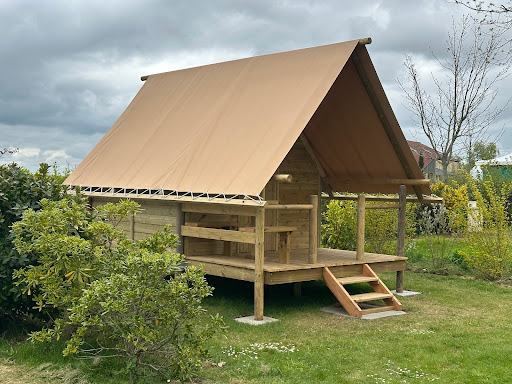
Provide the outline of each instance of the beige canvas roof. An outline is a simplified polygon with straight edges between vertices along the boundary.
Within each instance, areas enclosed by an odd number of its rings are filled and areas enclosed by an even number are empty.
[[[305,134],[326,173],[326,180],[336,191],[397,192],[397,185],[375,183],[374,179],[422,179],[423,175],[415,162],[380,84],[365,47],[354,41],[226,62],[149,76],[141,89],[117,121],[64,183],[72,185],[103,187],[153,189],[250,195],[258,195],[262,190],[301,133]],[[430,189],[423,185],[416,190],[429,195]]]

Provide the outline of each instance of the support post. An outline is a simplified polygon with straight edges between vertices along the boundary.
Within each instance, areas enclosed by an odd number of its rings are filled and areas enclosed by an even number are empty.
[[[310,204],[314,207],[310,210],[309,223],[309,251],[308,264],[317,264],[318,239],[318,196],[314,195],[310,195]]]
[[[294,283],[293,284],[293,293],[294,297],[301,297],[302,293],[302,282],[296,282]]]
[[[255,266],[254,289],[254,320],[263,320],[264,296],[264,275],[263,271],[264,259],[264,237],[265,215],[265,208],[262,207],[257,209],[255,225]]]
[[[404,287],[404,271],[402,270],[400,270],[396,272],[396,282],[395,291],[398,293],[402,293],[404,290],[403,285]]]
[[[135,240],[135,216],[132,214],[130,217],[130,238],[131,240]]]
[[[181,235],[181,227],[184,223],[185,221],[184,217],[185,213],[182,210],[182,204],[180,203],[176,203],[176,233],[178,236],[179,240],[176,251],[180,254],[184,254],[184,243],[183,245],[184,240],[182,236]]]
[[[365,195],[359,193],[357,203],[357,226],[356,249],[356,259],[361,261],[364,257],[365,235]]]
[[[405,238],[406,216],[406,185],[400,185],[399,192],[399,207],[398,214],[397,247],[397,256],[403,257],[405,254]],[[403,292],[404,271],[397,271],[396,284],[396,292]]]

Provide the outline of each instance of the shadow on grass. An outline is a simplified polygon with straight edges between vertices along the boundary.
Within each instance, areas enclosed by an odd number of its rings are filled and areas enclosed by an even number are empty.
[[[265,315],[272,316],[283,316],[281,315],[309,311],[317,311],[321,308],[335,304],[337,300],[322,280],[302,282],[301,296],[294,296],[294,289],[293,284],[266,285],[264,300]],[[205,299],[205,304],[213,310],[217,311],[222,315],[229,317],[234,317],[245,316],[253,314],[254,283],[250,282],[212,276],[207,277],[208,284],[214,288],[213,297]],[[355,294],[367,292],[373,292],[369,285],[361,284],[346,286],[347,291],[351,294]]]

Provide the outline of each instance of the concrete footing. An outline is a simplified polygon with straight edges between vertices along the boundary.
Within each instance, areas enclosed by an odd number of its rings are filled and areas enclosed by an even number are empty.
[[[356,317],[350,316],[342,306],[336,303],[335,305],[327,307],[321,308],[322,311],[328,313],[338,316],[347,317],[364,320],[371,320],[393,316],[403,315],[407,312],[401,311],[395,311],[395,310],[366,314],[361,317]],[[377,307],[370,305],[360,305],[361,309],[373,308]]]
[[[254,316],[250,315],[245,317],[235,318],[235,321],[242,323],[256,326],[274,322],[278,321],[278,319],[273,318],[264,316],[262,320],[255,320]]]
[[[412,297],[416,296],[421,295],[421,292],[409,291],[405,290],[402,292],[396,292],[396,290],[392,290],[391,292],[395,295],[397,296],[404,297]]]

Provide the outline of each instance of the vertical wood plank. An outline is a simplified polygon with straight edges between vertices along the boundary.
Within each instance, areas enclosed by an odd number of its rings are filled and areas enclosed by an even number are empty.
[[[265,209],[262,207],[258,209],[256,216],[255,231],[256,240],[255,243],[255,270],[254,293],[254,316],[255,320],[263,320],[264,298],[264,276],[263,272],[264,258],[264,237],[265,215]]]
[[[177,246],[177,252],[181,254],[183,254],[184,250],[183,243],[183,239],[181,235],[181,227],[184,223],[184,214],[182,211],[182,203],[176,203],[176,233],[178,237],[179,242]]]
[[[302,295],[302,283],[300,282],[297,282],[293,283],[293,293],[294,297],[301,297]]]
[[[289,264],[290,262],[290,232],[281,232],[279,235],[279,242],[280,240],[279,249],[279,258],[281,263]]]
[[[397,235],[398,233],[397,242],[397,256],[405,256],[405,237],[406,215],[406,185],[400,185],[399,194],[399,204],[400,206],[398,212],[398,226]]]
[[[133,240],[135,239],[135,216],[132,214],[130,217],[130,239]]]
[[[317,236],[317,247],[321,247],[321,232],[322,224],[321,226],[322,206],[322,193],[323,183],[321,178],[319,177],[318,185],[317,202],[317,208],[318,206],[317,213],[317,229],[318,227]],[[332,195],[332,191],[331,189],[331,193]]]
[[[406,185],[400,185],[399,190],[399,203],[400,207],[398,211],[398,219],[397,242],[397,256],[405,256],[405,247],[406,207]],[[403,292],[404,280],[404,271],[397,271],[396,280],[396,292]]]
[[[357,203],[357,226],[356,249],[356,259],[361,261],[364,257],[365,235],[365,195],[359,193]]]
[[[396,292],[401,293],[404,291],[404,271],[402,270],[396,272],[396,284],[395,288]]]
[[[308,264],[317,264],[318,236],[318,197],[315,195],[310,195],[310,204],[314,207],[310,211],[309,218],[310,216],[309,227],[309,251]]]

